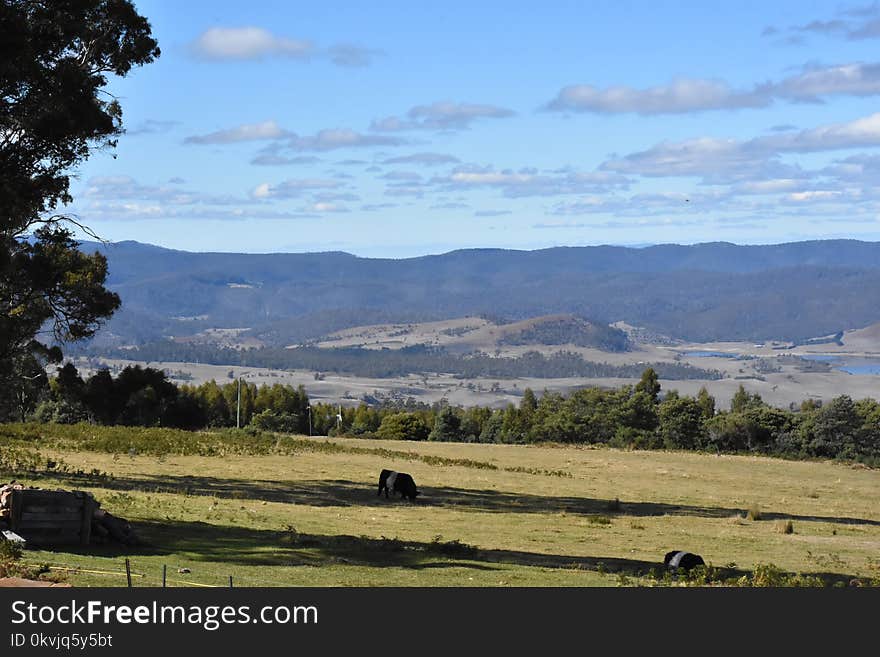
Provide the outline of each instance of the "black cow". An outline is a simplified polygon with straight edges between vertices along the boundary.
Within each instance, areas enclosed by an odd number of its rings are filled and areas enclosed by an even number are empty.
[[[697,566],[701,565],[705,565],[703,558],[699,555],[683,551],[671,551],[665,555],[664,562],[665,566],[674,573],[680,570],[684,571],[688,571]]]
[[[387,499],[389,496],[389,490],[395,494],[400,493],[403,498],[407,498],[411,501],[415,501],[416,496],[420,494],[413,479],[410,474],[384,469],[380,472],[379,483],[379,487],[377,495],[381,496],[383,489]]]

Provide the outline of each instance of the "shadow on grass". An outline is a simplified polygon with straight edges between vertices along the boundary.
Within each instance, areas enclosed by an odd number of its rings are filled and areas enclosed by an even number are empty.
[[[250,566],[290,567],[295,566],[328,567],[343,565],[379,568],[390,567],[424,570],[447,568],[461,568],[486,571],[497,570],[505,565],[567,570],[583,570],[637,577],[663,573],[662,557],[656,562],[624,558],[563,555],[499,549],[482,549],[455,541],[437,541],[425,542],[363,536],[303,534],[293,530],[279,531],[181,521],[163,522],[138,522],[135,527],[145,543],[138,547],[79,548],[68,551],[73,553],[114,557],[176,555],[192,562],[211,562]],[[823,580],[827,585],[848,582],[851,576],[839,573],[809,573]],[[732,568],[717,568],[717,578],[726,580],[745,576],[749,571]]]
[[[135,547],[109,545],[67,549],[71,553],[118,557],[132,555],[150,556],[183,555],[194,561],[222,562],[250,566],[324,566],[338,564],[373,567],[398,567],[418,569],[453,567],[492,570],[503,564],[561,569],[606,570],[610,572],[646,573],[653,568],[662,567],[662,560],[657,563],[627,559],[588,557],[493,549],[481,549],[455,541],[436,540],[428,542],[362,536],[305,534],[292,529],[282,531],[183,521],[140,521],[133,524],[143,544]]]
[[[166,493],[273,502],[323,507],[380,506],[391,504],[410,504],[399,498],[376,497],[377,484],[340,480],[279,481],[230,479],[201,476],[152,475],[96,481],[87,481],[89,485],[114,490]],[[747,509],[728,507],[685,505],[645,501],[620,501],[619,506],[608,500],[570,496],[543,496],[494,490],[420,486],[421,495],[415,504],[423,506],[504,513],[565,513],[581,515],[619,515],[647,517],[668,515],[713,518],[728,518],[735,515],[744,516]],[[880,526],[880,521],[853,517],[790,514],[762,510],[762,520],[785,520],[860,525]],[[52,476],[54,480],[73,485],[83,485],[83,480],[67,476]]]

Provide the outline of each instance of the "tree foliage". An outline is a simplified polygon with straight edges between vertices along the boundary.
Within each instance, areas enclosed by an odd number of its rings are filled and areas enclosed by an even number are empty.
[[[844,394],[823,405],[809,403],[797,410],[772,407],[753,394],[737,409],[708,415],[707,395],[687,396],[669,390],[661,401],[637,386],[626,385],[616,389],[584,388],[567,395],[546,391],[540,396],[527,389],[519,405],[509,404],[503,408],[451,406],[445,401],[429,405],[411,399],[344,407],[329,403],[311,403],[303,386],[242,384],[240,388],[241,425],[267,430],[305,434],[311,428],[312,435],[348,435],[396,440],[430,440],[520,444],[542,442],[602,444],[617,447],[647,449],[659,448],[859,460],[880,466],[880,403],[870,398],[854,401]],[[0,406],[0,419],[75,422],[85,420],[96,423],[187,428],[235,427],[239,396],[238,382],[175,386],[161,370],[128,366],[114,379],[107,370],[100,370],[84,381],[69,363],[48,384],[38,376],[10,412]]]
[[[147,22],[127,0],[4,0],[0,5],[0,128],[0,208],[4,235],[22,235],[34,224],[46,221],[45,214],[72,200],[69,191],[69,171],[89,156],[94,148],[115,147],[115,139],[122,131],[122,110],[118,100],[107,93],[108,74],[125,77],[133,67],[151,62],[161,54]]]
[[[152,62],[160,53],[149,24],[128,0],[1,0],[0,5],[0,363],[0,376],[7,381],[22,374],[17,366],[28,352],[36,358],[45,355],[39,333],[47,323],[58,343],[92,336],[103,319],[109,317],[120,304],[118,296],[103,287],[107,274],[106,258],[97,253],[90,255],[79,252],[71,229],[78,227],[95,236],[75,218],[58,211],[71,200],[70,171],[85,160],[94,149],[113,148],[122,129],[122,109],[117,99],[107,92],[108,75],[125,76],[135,67]]]

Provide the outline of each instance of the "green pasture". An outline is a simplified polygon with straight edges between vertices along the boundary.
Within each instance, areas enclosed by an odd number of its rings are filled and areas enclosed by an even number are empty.
[[[107,511],[132,521],[143,544],[133,547],[110,545],[25,551],[24,563],[48,565],[74,585],[125,585],[124,560],[130,559],[134,586],[159,586],[165,566],[169,586],[227,586],[230,575],[234,586],[602,586],[652,584],[667,550],[682,549],[697,553],[728,577],[739,577],[766,563],[788,572],[819,576],[828,584],[880,579],[880,472],[858,465],[660,451],[630,451],[563,446],[517,446],[288,437],[227,432],[218,434],[120,428],[7,425],[0,428],[7,469],[19,468],[17,479],[29,484],[91,491]],[[382,467],[412,473],[422,493],[416,504],[377,496],[377,479]]]

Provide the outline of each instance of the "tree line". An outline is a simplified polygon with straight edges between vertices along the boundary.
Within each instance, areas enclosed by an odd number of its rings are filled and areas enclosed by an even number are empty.
[[[246,349],[235,349],[202,344],[180,343],[166,340],[128,349],[117,349],[90,354],[101,357],[150,362],[183,362],[277,369],[296,369],[338,373],[367,378],[388,378],[425,373],[444,373],[463,378],[495,377],[500,378],[573,378],[634,378],[639,376],[646,364],[612,364],[585,360],[581,354],[562,350],[546,355],[536,351],[529,351],[518,357],[494,356],[481,352],[464,355],[453,354],[441,348],[418,345],[399,349],[325,348],[306,346],[291,349],[270,347]],[[663,362],[650,365],[665,379],[720,379],[723,375],[716,370],[709,370],[678,362]],[[70,353],[90,353],[85,350]]]
[[[233,381],[221,385],[212,380],[200,385],[177,385],[168,379],[164,371],[147,367],[127,366],[114,378],[107,369],[102,369],[83,380],[74,364],[67,363],[51,378],[35,379],[17,399],[19,404],[0,406],[0,420],[51,422],[66,424],[85,422],[106,425],[141,426],[159,426],[188,429],[254,426],[259,429],[296,433],[309,433],[310,413],[315,413],[317,426],[326,433],[327,429],[310,406],[309,398],[304,388],[278,384],[259,387],[252,383]]]
[[[819,457],[849,459],[880,465],[880,403],[870,398],[857,401],[843,394],[827,403],[809,399],[798,407],[778,408],[766,404],[757,393],[750,393],[740,386],[727,409],[717,409],[715,400],[703,387],[696,396],[684,396],[673,390],[662,395],[657,373],[649,367],[636,385],[626,385],[615,389],[583,388],[566,396],[548,391],[539,397],[527,388],[518,404],[495,410],[482,407],[461,408],[440,404],[432,407],[375,409],[363,405],[355,409],[343,409],[339,433],[380,438],[517,444],[547,442],[602,444],[616,447],[644,449],[679,449],[735,453],[748,452],[799,458]]]
[[[611,389],[588,387],[565,395],[546,391],[540,397],[527,387],[519,403],[496,409],[478,406],[458,408],[442,402],[429,405],[411,400],[345,407],[324,403],[311,403],[303,386],[275,385],[258,386],[242,381],[176,386],[159,370],[129,365],[115,378],[103,369],[84,380],[72,364],[66,364],[52,380],[45,380],[41,393],[31,399],[31,410],[22,416],[12,413],[0,419],[66,423],[85,422],[139,426],[165,426],[189,429],[242,426],[271,431],[333,436],[354,436],[368,438],[522,444],[546,442],[596,444],[639,449],[679,449],[735,453],[746,452],[800,458],[840,458],[880,465],[880,403],[872,399],[855,400],[843,394],[826,404],[812,399],[786,409],[767,405],[758,394],[739,388],[727,409],[719,409],[714,398],[703,387],[696,396],[681,395],[675,389],[661,394],[660,380],[652,367],[645,370],[637,384]]]

